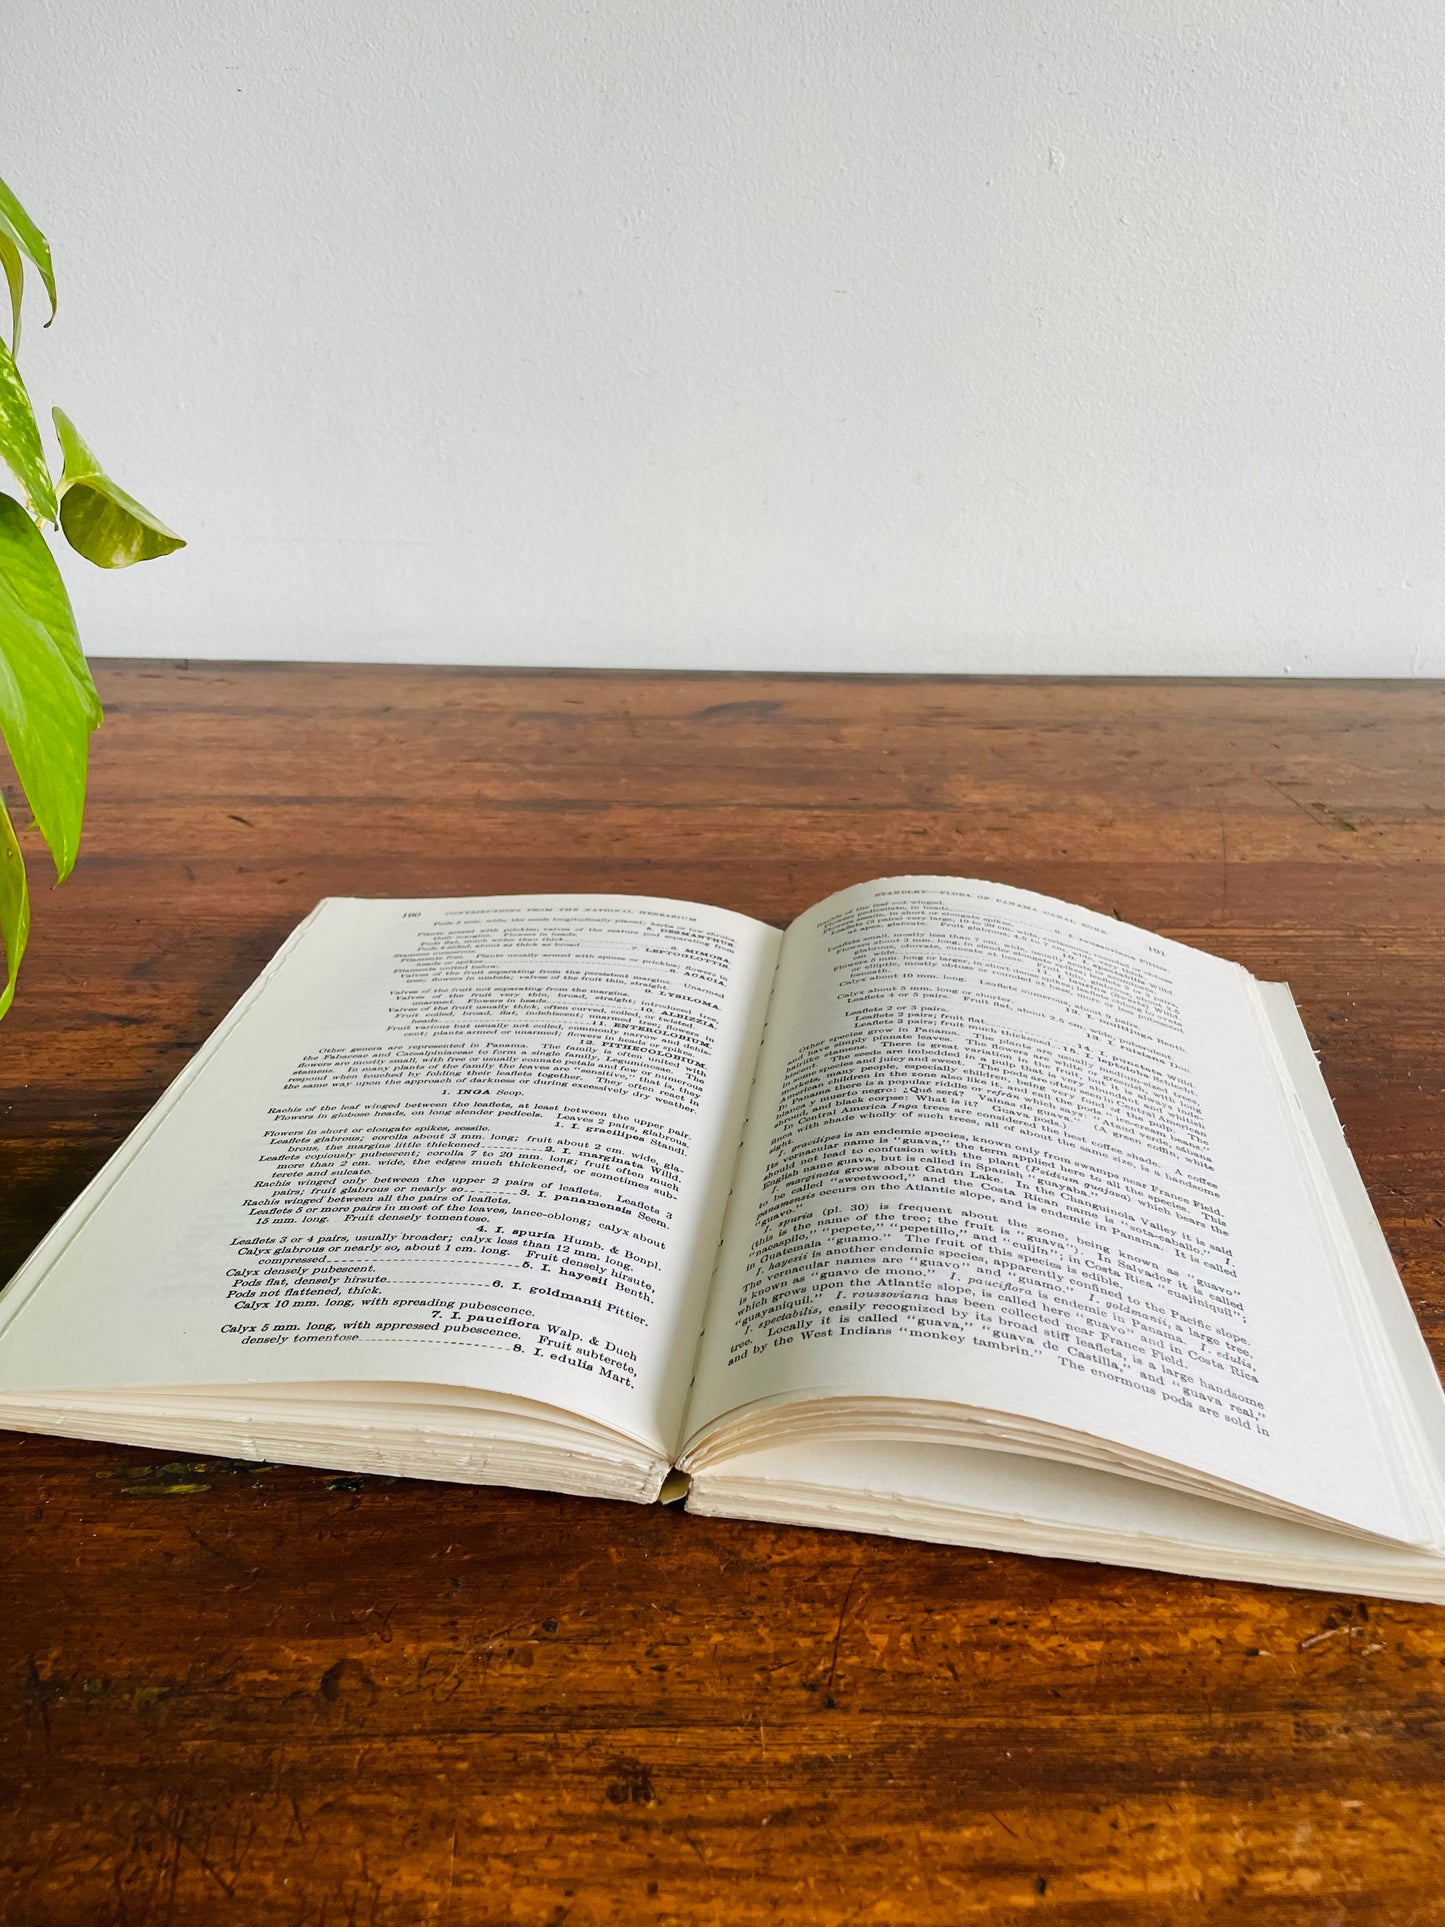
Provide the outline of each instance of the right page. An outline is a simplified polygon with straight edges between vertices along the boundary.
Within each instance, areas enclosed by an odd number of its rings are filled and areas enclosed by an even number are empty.
[[[1252,981],[1239,967],[1088,911],[996,884],[898,877],[842,891],[797,920],[786,938],[689,1411],[689,1460],[744,1440],[778,1406],[833,1400],[838,1432],[867,1436],[872,1402],[917,1440],[937,1433],[940,1407],[1011,1419],[1000,1445],[1048,1454],[1061,1440],[1080,1463],[1150,1465],[1370,1534],[1424,1544],[1439,1535],[1438,1494],[1424,1490],[1354,1304],[1345,1266],[1312,1193]]]

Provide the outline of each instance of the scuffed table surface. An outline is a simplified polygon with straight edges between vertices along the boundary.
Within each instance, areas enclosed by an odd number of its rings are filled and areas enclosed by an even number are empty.
[[[592,1927],[593,1923],[1377,1923],[1445,1923],[1445,1611],[694,1518],[664,1510],[228,1463],[0,1434],[0,1924],[11,1927],[251,1923],[277,1927]],[[1438,1364],[1445,1352],[1445,688],[1438,684],[1200,683],[670,676],[134,663],[101,666],[106,703],[85,850],[73,883],[40,899],[19,1005],[0,1031],[0,1272],[8,1276],[320,895],[610,890],[700,898],[778,922],[851,881],[905,871],[988,877],[1074,899],[1290,981]]]

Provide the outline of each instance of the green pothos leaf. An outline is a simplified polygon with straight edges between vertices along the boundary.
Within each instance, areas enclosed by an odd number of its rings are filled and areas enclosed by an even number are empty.
[[[52,523],[57,520],[56,488],[51,478],[32,405],[9,348],[0,339],[0,456],[22,484],[33,515]]]
[[[0,933],[5,955],[5,979],[0,991],[0,1018],[4,1015],[13,1000],[18,973],[28,940],[30,921],[29,893],[23,856],[4,799],[0,796]]]
[[[68,875],[76,860],[83,818],[90,734],[101,720],[100,703],[82,653],[69,600],[49,547],[19,502],[0,493],[0,729],[36,823],[53,856],[59,879]]]
[[[51,320],[56,312],[56,286],[50,247],[45,237],[29,216],[11,189],[0,179],[0,232],[4,232],[36,266],[49,297]]]
[[[60,525],[72,547],[98,567],[117,568],[170,553],[186,545],[183,539],[106,475],[95,456],[63,411],[55,407],[52,412],[65,461],[58,491]]]
[[[9,233],[0,227],[0,264],[3,268],[9,291],[12,320],[10,346],[12,357],[18,357],[23,297],[24,269],[22,256],[17,244]]]

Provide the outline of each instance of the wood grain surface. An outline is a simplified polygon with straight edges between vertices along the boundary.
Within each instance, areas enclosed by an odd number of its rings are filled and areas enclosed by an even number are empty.
[[[592,1927],[594,1923],[1402,1923],[1445,1922],[1445,1611],[686,1517],[667,1510],[266,1468],[0,1435],[0,1922],[3,1926]],[[603,889],[696,897],[780,922],[848,882],[911,870],[1000,879],[1094,906],[1291,981],[1438,1364],[1445,1341],[1445,686],[835,679],[109,664],[85,855],[62,892],[38,891],[35,940],[15,1014],[0,1029],[0,1274],[20,1261],[320,895]]]

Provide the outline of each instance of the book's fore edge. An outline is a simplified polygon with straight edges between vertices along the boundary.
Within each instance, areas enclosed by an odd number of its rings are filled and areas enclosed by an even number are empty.
[[[690,1479],[681,1466],[691,1439],[691,1404],[725,1244],[737,1179],[752,1122],[754,1097],[764,1049],[773,1016],[774,1000],[787,933],[779,931],[771,975],[763,1005],[763,1018],[731,1166],[728,1187],[719,1224],[717,1245],[702,1306],[703,1315],[691,1356],[688,1388],[682,1403],[678,1433],[673,1452],[673,1463],[664,1490],[673,1481]],[[672,1490],[672,1497],[684,1496],[686,1486]]]
[[[1177,1574],[1232,1583],[1355,1593],[1414,1604],[1445,1604],[1445,1561],[1429,1549],[1402,1546],[1375,1548],[1342,1536],[1331,1545],[1328,1563],[1233,1550],[1223,1554],[1193,1541],[1037,1520],[1024,1514],[979,1509],[951,1510],[946,1518],[938,1508],[924,1521],[911,1512],[907,1494],[869,1494],[862,1498],[849,1489],[809,1487],[801,1502],[793,1497],[800,1487],[779,1488],[699,1475],[688,1495],[687,1509],[696,1516],[867,1533],[922,1543],[1118,1566],[1158,1574]]]
[[[43,1239],[0,1292],[0,1342],[24,1310],[35,1301],[36,1291],[85,1223],[118,1183],[159,1126],[211,1061],[318,920],[332,899],[322,899],[290,934],[224,1018]]]
[[[1000,1456],[1113,1479],[1194,1502],[1206,1502],[1282,1523],[1308,1527],[1354,1542],[1420,1550],[1434,1542],[1391,1534],[1297,1504],[1259,1485],[1250,1486],[1205,1472],[1183,1460],[1123,1445],[1103,1432],[1089,1433],[1047,1420],[1027,1421],[1004,1407],[981,1407],[876,1395],[851,1399],[854,1405],[872,1405],[872,1413],[847,1413],[848,1429],[836,1435],[824,1430],[805,1431],[800,1442],[796,1423],[789,1434],[758,1436],[756,1421],[764,1411],[795,1419],[810,1407],[841,1403],[846,1396],[825,1388],[806,1394],[778,1392],[713,1421],[691,1444],[677,1468],[699,1481],[732,1476],[728,1470],[767,1450],[802,1442],[822,1452],[833,1442],[996,1453]],[[965,1433],[904,1434],[879,1428],[901,1414],[904,1418],[961,1415],[973,1426]],[[998,1436],[998,1423],[1032,1423],[1032,1434]],[[700,1446],[714,1448],[721,1456],[696,1457]],[[1099,1456],[1100,1445],[1121,1455],[1111,1461]],[[737,1437],[739,1417],[747,1421],[740,1443]]]
[[[1440,1495],[1445,1488],[1445,1391],[1344,1131],[1289,986],[1252,980],[1259,1009],[1283,1071],[1301,1133],[1325,1181],[1338,1224],[1348,1240],[1409,1406],[1405,1416],[1422,1458],[1421,1468],[1433,1474],[1434,1493],[1415,1493],[1416,1501],[1433,1500],[1436,1531],[1445,1539]]]

